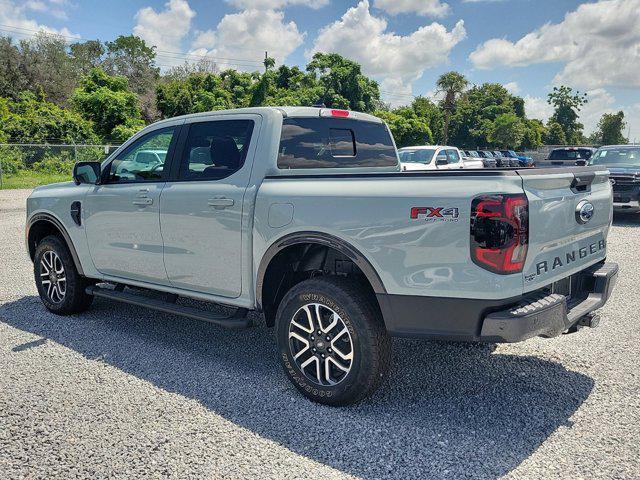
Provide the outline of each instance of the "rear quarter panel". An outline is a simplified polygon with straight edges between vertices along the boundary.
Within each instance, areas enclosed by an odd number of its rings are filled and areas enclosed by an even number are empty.
[[[522,179],[513,172],[481,174],[475,171],[462,175],[459,171],[413,174],[395,174],[359,176],[267,177],[260,187],[256,201],[253,250],[255,260],[254,279],[262,256],[273,243],[291,233],[306,231],[324,232],[343,239],[365,256],[379,275],[388,293],[395,294],[491,299],[509,298],[523,293],[523,274],[496,275],[477,266],[471,261],[469,247],[471,198],[484,193],[522,193]],[[458,209],[459,218],[410,218],[411,207],[426,207]],[[290,219],[270,219],[270,212],[291,211]]]

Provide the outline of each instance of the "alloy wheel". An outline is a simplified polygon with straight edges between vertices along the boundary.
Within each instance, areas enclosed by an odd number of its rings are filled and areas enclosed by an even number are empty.
[[[54,251],[48,250],[42,256],[40,264],[40,269],[41,285],[45,288],[47,296],[52,303],[61,303],[64,299],[66,293],[67,283],[66,274],[63,263],[58,255]]]
[[[340,383],[346,378],[352,367],[354,356],[354,347],[350,332],[341,317],[332,309],[324,305],[316,303],[311,303],[303,306],[293,315],[289,327],[289,347],[294,360],[297,366],[307,379],[318,385],[325,386],[334,386]]]

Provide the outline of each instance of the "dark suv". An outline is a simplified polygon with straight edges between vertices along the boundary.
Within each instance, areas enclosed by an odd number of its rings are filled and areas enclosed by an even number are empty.
[[[573,166],[587,163],[596,150],[595,148],[589,147],[564,147],[562,148],[558,148],[551,150],[549,157],[542,162],[540,166]]]

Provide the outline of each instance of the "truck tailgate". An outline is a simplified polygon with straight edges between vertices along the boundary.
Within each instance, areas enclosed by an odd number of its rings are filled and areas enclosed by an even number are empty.
[[[601,167],[578,167],[563,169],[534,169],[517,171],[523,180],[523,187],[529,201],[529,250],[523,273],[524,277],[524,291],[528,292],[552,284],[604,259],[606,255],[606,237],[612,221],[612,190],[609,180],[609,172]]]

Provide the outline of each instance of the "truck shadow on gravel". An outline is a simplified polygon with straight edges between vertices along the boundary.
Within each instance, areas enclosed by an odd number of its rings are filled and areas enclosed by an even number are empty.
[[[75,350],[88,359],[103,362],[164,389],[194,399],[230,421],[287,447],[292,451],[346,473],[367,478],[450,478],[455,477],[498,478],[524,462],[557,428],[571,426],[570,418],[590,394],[595,384],[590,377],[564,369],[563,365],[534,357],[497,354],[488,346],[395,340],[391,378],[374,396],[360,406],[338,409],[313,404],[298,394],[286,378],[279,364],[272,332],[261,323],[254,329],[234,331],[126,305],[98,300],[85,315],[58,318],[45,311],[37,297],[27,297],[0,306],[0,321]],[[31,348],[47,348],[48,342],[37,343]],[[13,348],[17,356],[24,350]]]

